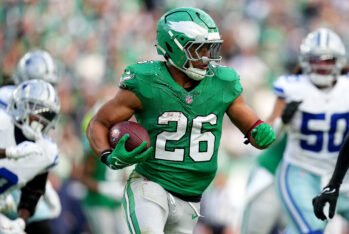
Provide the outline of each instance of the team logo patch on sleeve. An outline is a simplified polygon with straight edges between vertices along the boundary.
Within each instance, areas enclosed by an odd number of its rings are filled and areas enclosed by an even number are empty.
[[[135,75],[130,73],[130,71],[128,71],[124,73],[121,77],[119,85],[121,87],[123,87],[125,81],[133,79],[135,76]]]

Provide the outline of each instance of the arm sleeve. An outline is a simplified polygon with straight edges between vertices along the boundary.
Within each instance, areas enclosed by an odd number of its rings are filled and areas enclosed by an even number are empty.
[[[41,196],[45,193],[45,189],[48,175],[48,171],[35,177],[24,186],[21,190],[21,194],[20,201],[18,206],[18,210],[23,209],[24,209],[28,210],[31,216],[34,214],[36,206]]]
[[[330,180],[329,184],[334,185],[339,185],[341,184],[346,173],[349,167],[349,135],[347,135],[343,144],[340,150],[336,164],[335,169]]]

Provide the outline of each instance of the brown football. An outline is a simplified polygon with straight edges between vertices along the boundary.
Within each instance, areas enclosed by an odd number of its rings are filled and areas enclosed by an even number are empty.
[[[109,139],[110,145],[114,148],[122,136],[127,133],[129,134],[129,137],[125,144],[125,148],[129,151],[133,150],[135,148],[140,145],[143,141],[147,141],[147,149],[150,145],[150,138],[148,133],[146,129],[141,125],[135,122],[131,121],[124,121],[116,124],[110,129],[109,134]]]

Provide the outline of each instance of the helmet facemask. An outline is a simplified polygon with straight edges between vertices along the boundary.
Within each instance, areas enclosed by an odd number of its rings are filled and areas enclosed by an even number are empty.
[[[201,80],[206,76],[210,77],[214,75],[213,71],[210,69],[209,64],[212,62],[220,62],[222,58],[220,55],[220,49],[223,41],[197,42],[199,41],[190,41],[185,45],[184,50],[187,58],[187,62],[184,66],[185,73],[191,78],[195,80]],[[206,69],[201,69],[193,66],[195,65],[192,65],[198,62]]]
[[[217,28],[211,17],[201,10],[193,8],[179,8],[165,14],[159,21],[157,31],[157,45],[158,53],[164,56],[166,60],[170,62],[174,66],[185,73],[189,77],[195,80],[200,80],[208,76],[213,76],[214,74],[209,64],[212,62],[221,62],[221,57],[219,54],[222,42]]]
[[[345,66],[346,60],[345,56],[346,54],[345,48],[341,40],[335,33],[328,29],[323,28],[318,30],[311,33],[306,37],[301,45],[300,64],[303,70],[303,72],[309,76],[310,81],[320,88],[325,88],[332,87],[340,74],[343,67]]]
[[[60,107],[59,101],[56,93],[53,87],[49,83],[38,80],[30,80],[19,85],[15,90],[8,109],[14,120],[16,126],[20,128],[25,136],[30,140],[34,140],[48,134],[49,130],[53,128],[56,124]]]

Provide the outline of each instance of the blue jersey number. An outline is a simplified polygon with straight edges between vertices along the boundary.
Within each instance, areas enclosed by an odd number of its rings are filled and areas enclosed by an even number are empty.
[[[314,114],[303,112],[302,113],[301,133],[309,138],[313,135],[314,141],[310,141],[303,139],[300,140],[300,144],[302,149],[314,152],[319,152],[323,150],[324,144],[328,151],[329,152],[338,152],[348,131],[349,121],[349,113],[336,113],[330,116],[330,124],[328,133],[326,133],[321,130],[315,130],[311,129],[310,125],[310,121],[321,121],[326,119],[325,113]],[[336,140],[335,136],[338,130],[338,125],[340,121],[345,121],[345,130],[344,130],[340,140]],[[325,134],[328,134],[328,137],[325,138]]]
[[[1,194],[6,191],[6,190],[12,186],[17,184],[18,183],[18,179],[17,175],[13,173],[5,168],[1,167],[3,168],[0,168],[0,194]]]

